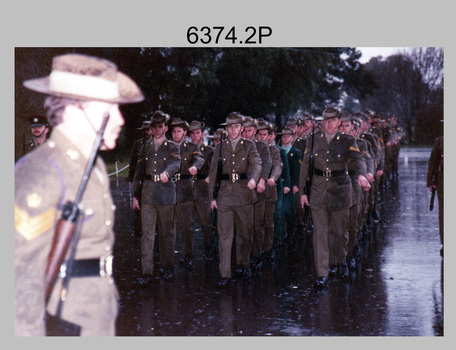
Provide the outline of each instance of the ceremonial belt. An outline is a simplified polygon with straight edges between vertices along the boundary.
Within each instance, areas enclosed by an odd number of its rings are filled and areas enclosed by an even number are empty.
[[[99,258],[90,259],[86,259],[76,260],[72,261],[71,272],[70,277],[93,277],[98,276],[103,277],[112,276],[113,270],[113,255]],[[63,279],[66,275],[68,268],[69,261],[64,261],[60,268],[59,277]]]
[[[241,174],[233,173],[231,174],[221,174],[220,178],[222,179],[220,180],[226,180],[234,182],[239,181],[237,180],[249,179],[249,175],[247,174]]]
[[[145,180],[149,180],[155,182],[159,182],[160,180],[160,175],[150,175],[146,174],[145,176]]]
[[[333,177],[341,176],[344,175],[348,175],[348,173],[347,169],[331,171],[332,170],[328,170],[322,171],[318,169],[314,169],[314,173],[319,176],[323,176],[328,178]]]
[[[193,175],[185,174],[178,174],[180,173],[173,175],[173,180],[175,181],[184,180],[193,179]]]
[[[199,180],[203,180],[207,178],[208,177],[207,173],[206,175],[200,174],[198,174],[192,178]]]

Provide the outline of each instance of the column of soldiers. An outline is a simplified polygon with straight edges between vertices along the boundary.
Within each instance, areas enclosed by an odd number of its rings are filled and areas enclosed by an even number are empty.
[[[219,286],[224,287],[239,276],[246,282],[251,282],[252,273],[261,269],[265,261],[274,261],[275,251],[300,235],[312,242],[316,275],[316,287],[324,287],[331,277],[344,282],[362,259],[362,239],[379,217],[377,208],[380,184],[387,162],[390,176],[397,177],[397,155],[402,132],[392,115],[385,120],[367,110],[362,113],[351,114],[334,107],[326,107],[321,117],[315,118],[310,113],[303,113],[289,119],[280,133],[274,123],[232,112],[218,130],[206,139],[213,139],[213,145],[204,144],[205,124],[194,119],[191,124],[158,111],[139,130],[150,127],[152,138],[134,145],[132,155],[137,163],[132,181],[133,209],[141,211],[142,225],[142,285],[151,284],[154,271],[153,252],[155,235],[159,238],[160,266],[158,276],[169,280],[173,275],[176,237],[179,232],[182,255],[180,263],[189,269],[193,267],[195,225],[201,227],[206,261],[211,262],[218,254]],[[172,133],[172,139],[165,138],[168,131]],[[387,128],[381,125],[387,120]]]

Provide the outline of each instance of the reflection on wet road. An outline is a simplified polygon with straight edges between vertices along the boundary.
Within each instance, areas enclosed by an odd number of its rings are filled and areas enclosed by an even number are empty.
[[[181,255],[178,233],[176,248],[175,276],[169,282],[157,277],[148,289],[141,289],[138,280],[141,275],[140,250],[140,237],[133,233],[133,216],[130,210],[128,184],[125,179],[112,179],[112,189],[117,208],[114,274],[121,298],[117,328],[118,336],[229,336],[233,335],[260,336],[443,336],[443,260],[439,254],[440,248],[437,204],[433,212],[429,212],[430,193],[426,187],[426,171],[430,150],[409,150],[402,148],[399,164],[399,178],[382,190],[382,201],[379,208],[381,219],[369,234],[363,238],[364,255],[361,265],[346,285],[332,280],[327,289],[320,291],[314,289],[313,284],[315,277],[310,234],[303,234],[277,250],[275,262],[263,265],[262,270],[253,275],[251,284],[245,284],[241,278],[222,290],[216,286],[219,279],[217,267],[218,261],[208,262],[204,258],[201,231],[195,233],[195,257],[193,270],[189,271],[178,263]]]

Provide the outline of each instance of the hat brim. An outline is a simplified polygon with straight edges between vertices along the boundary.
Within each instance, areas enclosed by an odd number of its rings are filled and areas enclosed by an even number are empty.
[[[129,77],[121,72],[117,72],[116,80],[118,84],[119,96],[115,98],[102,98],[90,96],[82,94],[73,94],[58,92],[60,91],[51,90],[50,85],[50,76],[27,80],[23,82],[23,85],[30,90],[48,95],[66,98],[88,101],[99,101],[122,104],[129,103],[136,103],[144,100],[144,96],[135,82]]]

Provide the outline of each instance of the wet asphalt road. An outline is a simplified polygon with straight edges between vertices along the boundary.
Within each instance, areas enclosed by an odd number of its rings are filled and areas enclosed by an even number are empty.
[[[203,253],[201,230],[195,233],[195,257],[193,270],[189,271],[178,263],[181,257],[179,234],[177,235],[175,276],[169,281],[156,277],[149,288],[140,288],[138,279],[141,275],[140,250],[140,237],[133,232],[133,216],[130,210],[128,184],[124,178],[112,178],[112,192],[117,206],[114,275],[120,294],[117,336],[379,336],[443,336],[443,259],[439,253],[441,247],[438,229],[438,206],[436,198],[434,211],[429,211],[430,192],[426,187],[426,172],[430,149],[416,150],[402,148],[399,161],[399,178],[382,190],[382,201],[379,206],[380,220],[363,240],[363,260],[346,284],[333,279],[325,290],[315,290],[313,285],[315,277],[310,234],[303,234],[277,250],[275,264],[265,264],[260,272],[254,274],[249,285],[238,279],[223,290],[218,287],[218,261],[207,262]]]

